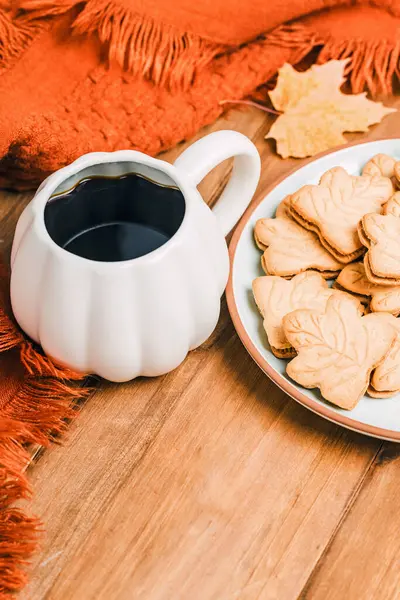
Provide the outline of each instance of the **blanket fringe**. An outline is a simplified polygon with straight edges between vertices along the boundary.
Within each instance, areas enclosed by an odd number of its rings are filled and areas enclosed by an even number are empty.
[[[9,399],[0,403],[0,600],[7,598],[11,592],[18,592],[26,583],[26,567],[32,554],[36,549],[41,529],[41,523],[13,506],[16,501],[30,496],[30,491],[25,471],[31,459],[27,446],[34,444],[47,445],[58,438],[75,414],[77,403],[92,391],[86,387],[81,386],[86,376],[54,364],[37,349],[34,344],[26,339],[13,321],[4,310],[0,309],[0,352],[6,352],[12,349],[19,349],[21,361],[25,369],[24,378]],[[8,280],[7,272],[0,263],[0,285],[5,287]]]
[[[38,24],[32,25],[13,20],[9,14],[1,10],[0,11],[0,68],[9,64],[10,60],[19,55],[27,46],[33,38],[38,29]]]
[[[10,598],[10,593],[16,593],[26,585],[27,579],[24,569],[27,559],[33,552],[37,544],[37,533],[39,524],[36,519],[27,517],[23,512],[16,509],[10,509],[6,511],[0,510],[0,529],[1,533],[0,544],[0,599],[5,600]]]
[[[64,14],[74,7],[79,4],[83,4],[86,1],[79,2],[79,0],[18,0],[15,2],[19,17],[22,15],[24,20],[28,21],[39,20]]]
[[[109,63],[116,62],[125,70],[147,78],[158,85],[165,85],[172,89],[186,89],[193,81],[196,71],[208,63],[218,54],[227,48],[223,45],[212,43],[194,34],[185,32],[181,33],[175,29],[150,17],[144,17],[120,5],[112,0],[88,0],[84,3],[80,3],[75,0],[22,0],[19,5],[26,13],[26,18],[39,19],[64,13],[73,7],[82,4],[83,8],[74,21],[73,29],[76,34],[85,35],[95,34],[107,48]]]
[[[21,344],[23,340],[22,333],[18,330],[13,322],[7,314],[0,307],[0,352],[6,351],[11,349]]]
[[[96,34],[108,50],[109,62],[117,62],[123,69],[147,78],[156,84],[166,86],[173,90],[186,89],[192,84],[197,71],[212,61],[218,54],[229,51],[235,51],[235,48],[217,44],[190,33],[180,32],[171,26],[160,23],[150,17],[144,17],[119,4],[113,0],[19,0],[18,5],[24,16],[23,22],[44,19],[65,13],[74,7],[80,10],[73,23],[73,30],[78,34]],[[323,38],[309,26],[298,23],[281,26],[259,38],[256,42],[275,43],[281,47],[298,48],[298,54],[293,56],[291,61],[294,65],[312,50],[319,49],[318,63],[323,63],[333,59],[351,58],[347,67],[353,93],[359,93],[366,88],[374,95],[380,93],[389,94],[392,90],[394,77],[399,77],[400,40],[366,40],[357,38],[343,41],[331,38]],[[0,21],[0,38],[7,39],[2,30]]]
[[[0,423],[0,598],[9,598],[8,593],[19,591],[26,583],[25,567],[28,559],[35,549],[40,529],[40,524],[38,520],[27,516],[21,511],[10,506],[16,501],[29,496],[29,488],[23,472],[29,461],[29,453],[24,449],[23,444],[33,441],[33,437],[28,426],[14,420],[1,418]]]
[[[75,386],[69,382],[51,378],[28,378],[12,398],[1,411],[3,417],[10,418],[29,425],[35,442],[46,446],[49,441],[54,441],[65,431],[68,421],[74,417],[76,410],[76,403],[86,397],[89,392],[88,388]]]
[[[177,32],[174,28],[158,22],[151,18],[138,15],[112,1],[89,0],[74,22],[74,29],[77,34],[97,33],[102,43],[107,45],[109,62],[116,61],[122,68],[135,74],[141,75],[160,85],[167,85],[172,89],[187,88],[193,81],[197,69],[201,68],[212,60],[215,55],[223,51],[225,47],[207,41],[193,34]]]
[[[263,36],[263,43],[269,46],[273,45],[282,48],[287,48],[291,50],[291,63],[296,64],[308,55],[315,47],[318,41],[318,36],[312,31],[300,24],[293,23],[291,24],[284,24],[269,32]]]
[[[333,59],[349,59],[346,69],[352,92],[358,94],[367,88],[373,96],[381,93],[387,95],[392,94],[395,77],[398,81],[400,74],[399,64],[400,54],[400,39],[395,41],[381,40],[364,40],[360,39],[340,41],[329,39],[320,43],[322,47],[317,62],[321,64]]]
[[[50,441],[54,441],[65,429],[69,420],[75,415],[73,403],[85,397],[90,393],[89,389],[76,386],[67,381],[50,378],[29,377],[17,392],[1,410],[0,415],[0,600],[11,592],[18,592],[27,582],[25,570],[32,554],[36,549],[41,529],[40,520],[28,516],[22,511],[12,506],[17,500],[31,496],[25,471],[30,461],[30,455],[26,448],[27,444],[39,444],[47,446]]]
[[[23,364],[30,375],[34,375],[42,377],[54,377],[60,379],[74,381],[79,381],[83,382],[87,376],[86,374],[78,373],[66,367],[58,366],[47,357],[41,353],[38,347],[35,348],[34,344],[25,340],[21,347],[20,355],[22,364]]]

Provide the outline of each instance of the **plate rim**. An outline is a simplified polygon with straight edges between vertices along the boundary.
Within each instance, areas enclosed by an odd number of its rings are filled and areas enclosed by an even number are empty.
[[[345,144],[319,154],[281,176],[266,187],[261,197],[249,206],[236,227],[229,245],[230,271],[226,291],[227,306],[235,329],[240,339],[247,351],[259,367],[280,389],[297,402],[323,418],[356,432],[373,437],[400,443],[400,432],[366,424],[338,413],[333,412],[329,407],[319,403],[298,389],[289,381],[276,371],[262,355],[253,343],[244,326],[239,314],[233,289],[233,279],[234,261],[238,244],[244,229],[254,211],[277,186],[294,173],[300,170],[311,163],[330,154],[334,154],[350,147],[372,144],[376,142],[392,141],[396,139],[400,140],[399,135],[393,135],[362,142],[357,141]]]

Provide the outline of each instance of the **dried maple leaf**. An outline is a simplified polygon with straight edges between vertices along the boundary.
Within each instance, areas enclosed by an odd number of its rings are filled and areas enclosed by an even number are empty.
[[[396,335],[394,327],[395,317],[381,313],[374,313],[361,317],[354,301],[344,294],[340,296],[332,295],[328,300],[324,312],[306,309],[296,310],[283,318],[283,330],[290,344],[297,350],[298,354],[287,366],[287,374],[305,388],[320,388],[322,397],[334,404],[348,410],[353,409],[364,394],[368,387],[371,372],[382,362],[389,351]]]
[[[367,99],[365,93],[355,95],[343,94],[339,89],[344,80],[344,70],[347,60],[331,61],[321,66],[315,65],[305,72],[300,73],[287,64],[280,69],[276,88],[269,95],[275,108],[284,112],[272,126],[266,138],[275,138],[277,145],[277,151],[284,159],[290,156],[299,158],[313,155],[346,142],[342,132],[366,132],[369,126],[380,122],[384,116],[397,110]]]
[[[344,66],[347,61],[332,60],[322,65],[314,65],[305,72],[298,72],[288,63],[284,64],[279,70],[279,74],[276,87],[268,93],[275,108],[280,111],[284,112],[293,107],[305,96],[311,93],[321,89],[328,92],[337,91],[345,81],[344,72]]]

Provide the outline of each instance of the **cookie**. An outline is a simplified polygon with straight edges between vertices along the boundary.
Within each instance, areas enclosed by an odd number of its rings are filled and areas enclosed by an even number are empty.
[[[393,191],[395,191],[396,187],[395,169],[396,161],[393,157],[385,154],[379,153],[371,158],[364,167],[362,171],[362,175],[373,176],[382,176],[386,177],[390,179],[392,183]]]
[[[291,195],[287,195],[279,204],[276,210],[275,217],[278,218],[284,218],[289,220],[292,221],[292,220],[289,213],[289,207],[290,203]]]
[[[371,397],[377,399],[383,399],[392,397],[400,392],[400,390],[390,391],[376,391],[370,384],[367,390],[367,394]]]
[[[276,218],[259,219],[255,225],[254,236],[258,247],[264,251],[261,261],[263,269],[267,275],[275,275],[283,277],[290,277],[308,270],[316,270],[325,278],[329,279],[335,277],[343,265],[332,256],[320,243],[317,235],[305,229],[291,219],[288,213],[288,205],[291,197],[287,197],[278,207]]]
[[[397,184],[399,184],[400,182],[400,161],[396,161],[394,168],[394,173]]]
[[[360,240],[367,249],[367,252],[364,258],[365,271],[368,279],[373,283],[384,285],[400,285],[400,218],[391,214],[381,215],[383,214],[370,213],[362,217],[358,227],[358,232]]]
[[[389,352],[383,361],[374,371],[372,375],[370,385],[368,389],[368,393],[371,397],[380,398],[388,398],[400,392],[400,324],[398,324],[398,320],[396,320],[395,328],[396,332],[396,336],[393,344]]]
[[[264,276],[256,278],[253,282],[253,295],[260,312],[264,319],[263,323],[273,354],[279,358],[292,358],[296,353],[284,334],[282,326],[282,320],[285,315],[298,308],[311,308],[318,311],[323,311],[328,300],[333,294],[342,294],[329,288],[327,283],[320,274],[311,271],[297,275],[289,281],[277,276]]]
[[[397,316],[400,314],[400,286],[385,286],[374,284],[367,278],[363,262],[356,262],[348,265],[341,271],[333,286],[334,288],[346,291],[352,294],[361,302],[369,307],[372,312],[387,312]]]
[[[326,172],[322,177],[318,185],[306,185],[290,197],[290,215],[305,228],[317,233],[322,245],[339,261],[343,263],[348,263],[353,261],[364,253],[365,249],[358,236],[357,231],[358,221],[367,213],[382,212],[382,206],[392,195],[392,184],[388,178],[379,176],[350,176],[342,167],[336,167]]]
[[[383,214],[392,214],[393,216],[400,217],[400,192],[398,191],[393,194],[393,195],[384,206],[383,209]]]
[[[323,397],[331,403],[349,411],[355,407],[368,388],[371,372],[381,364],[391,349],[396,333],[389,319],[396,321],[393,316],[380,313],[372,313],[365,316],[360,316],[356,300],[345,294],[331,296],[328,300],[324,312],[313,309],[302,309],[293,311],[283,318],[283,330],[288,341],[298,354],[287,366],[286,370],[289,377],[306,388],[319,388]]]
[[[257,246],[260,250],[265,251],[267,246],[262,240],[263,236],[268,234],[264,232],[263,222],[267,221],[274,220],[269,218],[267,219],[258,219],[254,228],[254,238]],[[283,219],[292,220],[288,212],[287,206],[290,201],[290,195],[288,195],[280,202],[276,210],[275,214],[275,218]]]

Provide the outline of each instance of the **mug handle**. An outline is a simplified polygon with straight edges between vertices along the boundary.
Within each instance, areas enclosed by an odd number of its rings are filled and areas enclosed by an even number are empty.
[[[222,130],[210,134],[200,139],[183,152],[175,161],[174,166],[183,173],[190,183],[196,187],[207,174],[216,166],[227,158],[234,157],[234,162],[231,176],[224,190],[212,210],[220,222],[225,236],[231,231],[251,201],[259,181],[261,166],[260,156],[254,144],[244,135],[238,132],[229,130]]]

